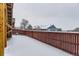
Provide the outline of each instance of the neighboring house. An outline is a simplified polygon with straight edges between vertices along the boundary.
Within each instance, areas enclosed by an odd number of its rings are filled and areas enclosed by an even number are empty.
[[[53,25],[51,25],[47,27],[43,27],[42,29],[39,30],[44,31],[62,31],[61,28],[57,28]]]
[[[73,31],[79,32],[79,28],[75,28]]]
[[[57,31],[58,29],[53,25],[50,26],[46,29],[49,31]]]
[[[61,28],[56,28],[55,25],[52,25],[48,27],[47,30],[48,31],[62,31]]]
[[[75,28],[74,30],[67,30],[67,32],[79,32],[79,28]]]

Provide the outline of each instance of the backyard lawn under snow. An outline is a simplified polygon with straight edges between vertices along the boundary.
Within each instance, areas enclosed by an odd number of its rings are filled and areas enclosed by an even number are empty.
[[[32,38],[26,36],[18,35],[13,35],[11,39],[9,41],[8,39],[7,47],[5,49],[5,56],[70,56],[72,55],[68,53],[54,47],[47,44],[41,42]]]

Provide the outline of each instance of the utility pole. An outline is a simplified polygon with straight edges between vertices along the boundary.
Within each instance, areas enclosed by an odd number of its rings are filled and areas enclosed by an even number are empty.
[[[4,54],[4,48],[6,47],[7,43],[7,39],[8,37],[7,36],[8,34],[10,35],[12,34],[9,34],[10,33],[11,33],[13,28],[12,25],[12,14],[13,4],[11,3],[0,3],[0,56],[3,56]],[[8,31],[6,30],[9,29]]]
[[[7,20],[6,15],[6,3],[0,3],[0,56],[3,56],[4,54],[5,43],[7,38],[6,35],[7,37],[7,30],[6,27],[7,29],[6,24],[6,20],[7,22],[6,18]]]

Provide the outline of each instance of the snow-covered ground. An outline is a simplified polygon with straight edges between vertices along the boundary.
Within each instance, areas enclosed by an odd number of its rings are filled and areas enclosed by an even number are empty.
[[[68,53],[56,48],[49,45],[41,42],[32,38],[26,36],[18,35],[13,35],[11,39],[9,41],[8,39],[8,44],[6,48],[5,49],[5,56],[70,56],[72,55]]]

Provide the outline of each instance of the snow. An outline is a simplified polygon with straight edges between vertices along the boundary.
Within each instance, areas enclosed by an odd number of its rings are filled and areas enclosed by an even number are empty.
[[[11,39],[9,40],[8,40],[7,44],[7,48],[6,46],[4,53],[5,51],[5,56],[72,56],[72,55],[66,52],[56,48],[47,44],[41,42],[32,38],[26,36],[18,35],[13,35]]]

